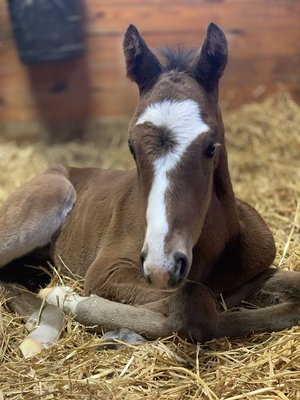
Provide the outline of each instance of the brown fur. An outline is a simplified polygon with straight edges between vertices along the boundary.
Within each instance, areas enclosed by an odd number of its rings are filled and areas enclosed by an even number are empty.
[[[129,77],[138,84],[141,96],[138,107],[129,128],[130,146],[137,162],[137,171],[121,171],[56,167],[39,176],[40,186],[34,187],[34,180],[22,187],[5,203],[1,211],[0,230],[0,255],[10,254],[9,262],[20,255],[15,243],[11,244],[7,238],[12,230],[19,233],[30,227],[43,226],[48,229],[52,260],[63,268],[61,260],[76,274],[85,278],[85,294],[92,293],[112,301],[99,300],[99,309],[93,319],[110,328],[133,327],[151,338],[176,331],[187,337],[202,341],[220,335],[241,335],[254,331],[281,329],[296,322],[300,315],[300,274],[293,273],[293,277],[270,267],[275,255],[274,240],[266,224],[252,207],[235,198],[229,174],[222,119],[218,104],[218,83],[227,62],[227,45],[223,32],[213,24],[208,29],[207,38],[200,54],[192,63],[189,58],[187,70],[165,70],[133,26],[129,27],[123,44]],[[137,119],[150,103],[162,101],[166,98],[178,100],[191,99],[201,105],[202,117],[211,130],[194,141],[182,159],[179,167],[170,173],[171,187],[167,195],[167,208],[170,230],[167,243],[170,249],[176,248],[177,237],[184,238],[193,255],[188,275],[180,286],[171,291],[158,288],[146,282],[140,267],[140,255],[144,240],[146,225],[145,215],[147,200],[153,179],[152,164],[156,155],[173,147],[170,132],[155,128],[151,124],[135,125]],[[252,303],[269,284],[268,299],[257,304],[267,309],[218,314],[217,297],[222,292],[232,306],[238,306],[241,300],[248,298],[251,287]],[[71,193],[72,209],[67,218],[61,218],[60,230],[52,230],[44,212],[55,205],[59,216],[66,210],[61,193]],[[6,218],[14,215],[18,212],[22,214],[15,224]],[[25,217],[19,207],[20,198],[28,209]],[[89,324],[94,321],[86,321],[86,311],[76,317]],[[39,230],[37,229],[33,246],[39,247]],[[281,306],[272,304],[279,291]],[[268,323],[262,321],[273,316],[277,318]],[[206,155],[208,151],[215,151],[211,158]],[[27,202],[30,196],[35,199],[33,204]],[[30,242],[26,248],[33,250]]]

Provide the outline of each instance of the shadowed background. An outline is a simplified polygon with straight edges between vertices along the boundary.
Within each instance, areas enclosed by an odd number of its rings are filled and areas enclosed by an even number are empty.
[[[224,30],[229,42],[229,63],[221,87],[221,101],[223,108],[235,108],[246,102],[262,99],[275,91],[279,84],[291,92],[295,100],[300,101],[300,2],[296,0],[150,0],[107,1],[82,0],[85,32],[85,53],[83,57],[71,60],[26,66],[20,63],[11,29],[12,25],[8,14],[6,1],[1,0],[0,8],[0,132],[8,132],[10,137],[22,136],[60,140],[77,137],[84,137],[94,130],[95,124],[100,134],[105,131],[106,125],[102,127],[103,121],[111,122],[110,117],[114,117],[116,121],[123,117],[127,120],[132,113],[137,99],[137,88],[126,79],[122,48],[122,43],[124,32],[130,23],[135,24],[151,47],[181,44],[197,47],[201,46],[209,21],[215,22]]]

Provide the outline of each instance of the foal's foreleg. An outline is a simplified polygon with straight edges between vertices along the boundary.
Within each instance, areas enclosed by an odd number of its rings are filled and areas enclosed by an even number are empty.
[[[50,242],[53,235],[58,231],[74,204],[76,199],[76,193],[74,187],[67,178],[67,170],[63,167],[57,166],[35,177],[12,193],[4,203],[0,210],[0,267],[35,250],[36,248],[44,246]]]
[[[65,286],[60,286],[52,288],[42,289],[39,295],[49,303],[59,307],[64,311],[74,316],[77,321],[86,326],[93,328],[97,331],[106,330],[116,330],[125,327],[133,331],[146,336],[151,339],[156,339],[159,337],[164,337],[172,334],[174,330],[171,320],[158,311],[153,311],[143,306],[135,306],[119,303],[94,295],[88,297],[80,296],[69,287]]]
[[[76,320],[86,326],[93,327],[97,330],[117,330],[123,328],[127,328],[150,339],[155,339],[168,336],[176,332],[186,338],[201,342],[208,340],[215,336],[217,319],[216,306],[215,301],[206,287],[202,285],[198,285],[188,284],[187,286],[180,289],[166,298],[139,306],[124,304],[108,300],[102,297],[92,295],[88,297],[82,297],[77,294],[68,287],[59,287],[43,289],[40,293],[49,303],[61,307],[64,311],[74,315]]]

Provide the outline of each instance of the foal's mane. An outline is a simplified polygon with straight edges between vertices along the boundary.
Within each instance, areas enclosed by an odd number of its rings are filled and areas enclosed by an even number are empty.
[[[192,62],[194,59],[196,51],[195,49],[191,48],[184,47],[183,45],[179,45],[174,48],[166,47],[161,48],[158,50],[159,54],[163,57],[163,66],[164,72],[168,72],[174,70],[180,72],[186,72],[190,71]]]

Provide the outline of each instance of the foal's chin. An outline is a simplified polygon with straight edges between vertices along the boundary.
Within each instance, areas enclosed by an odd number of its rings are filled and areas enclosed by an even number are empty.
[[[176,293],[179,289],[183,287],[185,281],[182,282],[174,286],[170,287],[166,287],[158,286],[159,285],[149,283],[153,289],[162,293],[167,294],[171,294],[169,295]]]

